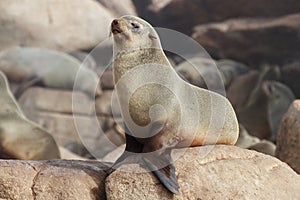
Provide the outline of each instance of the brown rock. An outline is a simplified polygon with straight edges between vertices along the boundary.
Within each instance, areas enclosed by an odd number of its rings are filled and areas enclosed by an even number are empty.
[[[111,69],[111,63],[113,60],[113,47],[112,40],[108,39],[99,44],[97,47],[93,48],[93,50],[88,53],[95,59],[97,66],[97,70],[98,74],[100,74],[106,69]]]
[[[112,91],[108,90],[103,93],[96,101],[96,108],[100,114],[99,116],[93,115],[91,114],[94,112],[92,107],[93,103],[85,94],[78,92],[64,91],[39,88],[31,88],[24,93],[20,99],[20,104],[23,109],[26,116],[50,132],[60,146],[67,148],[73,152],[83,156],[90,156],[89,151],[95,157],[100,158],[104,156],[113,149],[124,143],[124,137],[115,130],[115,122],[111,115],[111,109],[110,100]],[[74,101],[74,97],[79,102],[77,107],[72,107],[72,101]],[[113,145],[108,144],[108,140],[109,140]],[[72,112],[74,108],[74,114]]]
[[[92,102],[88,96],[81,92],[50,89],[41,88],[37,87],[34,87],[29,89],[23,94],[19,100],[20,105],[28,117],[33,112],[38,110],[44,112],[49,112],[65,114],[78,114],[91,115],[93,110],[92,109]],[[72,100],[75,100],[81,102],[76,104],[76,106],[72,107]]]
[[[298,173],[300,173],[300,100],[295,100],[291,105],[289,109],[283,118],[281,122],[281,123],[278,134],[277,141],[276,157],[287,163]]]
[[[105,116],[99,116],[97,117],[98,119],[99,124],[101,127],[103,132],[105,132],[114,127],[115,126],[115,122],[113,118],[108,116],[109,117]]]
[[[176,150],[173,154],[173,158],[180,153],[184,153],[184,155],[174,162],[177,170],[177,177],[180,187],[181,194],[172,196],[158,181],[151,173],[135,173],[142,169],[136,165],[123,165],[122,169],[131,167],[136,172],[122,172],[118,170],[114,172],[107,178],[105,183],[107,199],[113,200],[118,199],[300,199],[300,192],[299,188],[300,182],[299,176],[289,166],[275,158],[254,151],[244,150],[237,147],[229,146],[217,145],[215,146],[206,146],[194,148]]]
[[[116,0],[98,0],[101,4],[113,13],[116,17],[120,17],[124,15],[133,15],[137,16],[137,15],[134,4],[133,4],[132,0],[124,0],[120,1]]]
[[[97,98],[95,104],[96,113],[100,115],[111,116],[112,116],[112,112],[111,103],[112,95],[113,91],[109,90],[105,90],[102,95]]]
[[[98,162],[68,161],[64,160],[42,161],[38,162],[32,161],[12,161],[2,160],[0,163],[0,198],[17,200],[32,199],[53,199],[76,200],[74,199],[83,200],[81,199],[90,200],[105,199],[105,195],[104,180],[107,174],[103,171],[108,168]]]
[[[63,146],[67,143],[72,142],[80,142],[80,138],[77,134],[77,130],[75,124],[74,125],[74,120],[72,115],[66,115],[51,113],[35,113],[35,117],[31,119],[50,132],[53,136],[57,142],[58,144]],[[81,117],[82,121],[84,120],[88,122],[89,118]],[[92,125],[92,123],[89,124]]]
[[[113,74],[112,70],[106,70],[106,72],[105,70],[100,78],[101,84],[102,89],[106,90],[110,90],[114,88]]]
[[[68,50],[87,49],[95,46],[104,39],[108,37],[107,33],[107,29],[113,17],[109,11],[97,2],[90,0],[83,1],[79,0],[67,1],[69,0],[47,0],[43,1],[37,0],[27,0],[22,2],[15,0],[5,0],[0,2],[0,22],[1,26],[0,41],[0,50],[2,50],[14,46],[30,46],[43,47],[62,50]]]
[[[97,65],[95,60],[92,55],[89,54],[82,51],[71,51],[73,52],[69,52],[68,54],[74,57],[80,61],[82,65],[96,72]]]
[[[148,20],[156,26],[160,26],[175,29],[186,33],[190,33],[192,27],[196,25],[210,22],[225,21],[223,20],[239,17],[264,17],[280,16],[286,14],[299,12],[300,8],[300,3],[296,0],[288,0],[284,1],[278,0],[253,0],[249,1],[245,0],[228,0],[224,1],[220,0],[194,0],[190,1],[180,0],[151,0],[143,1],[135,0],[139,16]]]
[[[298,58],[300,55],[297,49],[300,44],[300,40],[298,36],[300,31],[299,21],[300,19],[300,14],[294,14],[276,18],[237,19],[230,20],[220,23],[216,23],[201,25],[197,26],[194,30],[193,37],[214,57],[229,58],[252,65],[263,63],[272,63],[277,64],[286,62],[292,59]],[[263,4],[259,3],[260,7]]]
[[[117,146],[119,146],[125,143],[125,135],[119,132],[118,131],[114,126],[113,128],[112,128],[106,132],[105,131],[105,136],[114,144]]]

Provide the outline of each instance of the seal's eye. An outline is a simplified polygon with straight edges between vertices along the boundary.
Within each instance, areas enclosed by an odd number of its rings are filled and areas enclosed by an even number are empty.
[[[131,23],[132,26],[134,30],[137,30],[141,27],[139,25],[135,23]]]

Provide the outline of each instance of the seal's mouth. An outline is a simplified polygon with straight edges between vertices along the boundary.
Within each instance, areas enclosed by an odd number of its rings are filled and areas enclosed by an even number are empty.
[[[114,35],[121,33],[122,33],[122,31],[116,28],[112,28],[112,30],[111,30]]]

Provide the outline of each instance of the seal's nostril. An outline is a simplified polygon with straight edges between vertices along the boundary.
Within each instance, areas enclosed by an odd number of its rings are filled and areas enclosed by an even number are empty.
[[[112,21],[114,22],[113,23],[114,25],[118,25],[118,20],[116,19]]]

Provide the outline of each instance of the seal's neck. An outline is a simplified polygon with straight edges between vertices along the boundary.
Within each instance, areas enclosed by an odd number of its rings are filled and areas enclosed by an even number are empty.
[[[161,49],[151,48],[147,49],[139,49],[137,50],[120,52],[116,55],[115,56],[113,64],[114,76],[114,80],[116,84],[118,81],[127,71],[132,69],[138,66],[149,64],[157,64],[161,65],[170,66],[170,64],[164,53]]]

